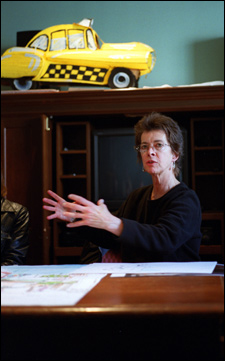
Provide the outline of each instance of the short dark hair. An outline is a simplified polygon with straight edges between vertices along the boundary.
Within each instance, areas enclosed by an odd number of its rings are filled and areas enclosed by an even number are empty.
[[[154,112],[148,114],[138,121],[134,128],[135,130],[135,146],[137,147],[141,142],[141,137],[144,132],[148,132],[154,130],[162,130],[166,135],[167,140],[172,150],[178,157],[175,163],[174,173],[176,177],[178,176],[180,171],[183,154],[183,135],[181,130],[178,124],[171,118],[160,113]],[[138,151],[138,160],[141,161],[141,155]]]

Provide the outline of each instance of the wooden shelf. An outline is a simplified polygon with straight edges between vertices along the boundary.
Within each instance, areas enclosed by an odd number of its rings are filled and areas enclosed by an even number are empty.
[[[202,219],[205,220],[211,220],[215,219],[213,220],[220,219],[222,221],[224,218],[224,213],[223,211],[219,212],[212,212],[208,211],[210,212],[203,212],[202,215]]]
[[[213,117],[201,117],[191,119],[191,123],[192,165],[192,186],[198,195],[203,209],[202,218],[202,244],[200,250],[200,254],[206,256],[218,256],[220,259],[224,257],[223,253],[224,243],[224,215],[223,211],[224,173],[223,163],[224,157],[223,153],[224,135],[224,131],[223,118],[215,116]]]
[[[201,254],[214,255],[221,255],[222,253],[222,246],[220,245],[201,245],[200,248],[200,256]]]
[[[103,89],[97,88],[94,90],[77,88],[75,91],[43,91],[39,90],[27,91],[2,91],[2,97],[1,108],[3,114],[33,114],[64,115],[121,114],[127,114],[136,115],[148,113],[152,111],[167,112],[205,111],[220,110],[224,110],[224,86],[219,85],[217,86],[201,86],[156,88],[134,89],[127,89],[123,90],[113,89]]]
[[[60,179],[75,179],[77,178],[80,179],[78,178],[82,179],[86,179],[87,177],[87,175],[81,175],[83,174],[79,175],[64,175],[60,176]]]
[[[206,150],[221,150],[224,148],[221,146],[207,146],[209,147],[205,146],[200,146],[202,147],[198,146],[196,146],[195,145],[194,150],[198,151],[199,149],[199,151]]]
[[[78,154],[87,154],[87,151],[85,150],[71,150],[65,151],[66,150],[60,152],[61,155],[65,155]]]
[[[56,120],[56,146],[55,150],[56,154],[56,171],[55,175],[56,183],[56,191],[61,197],[66,198],[68,194],[77,192],[76,193],[90,199],[91,193],[91,185],[90,144],[90,126],[89,122],[72,121],[68,122],[65,117],[61,117],[60,120]],[[54,263],[58,263],[59,257],[67,257],[80,256],[82,251],[82,247],[63,247],[63,245],[70,244],[71,239],[71,235],[68,229],[61,229],[56,222],[55,224],[53,234],[53,251]]]
[[[195,175],[196,176],[207,176],[205,175],[209,176],[214,175],[212,176],[218,175],[222,175],[222,177],[224,173],[222,171],[218,172],[209,171],[201,172],[197,172],[196,170]]]

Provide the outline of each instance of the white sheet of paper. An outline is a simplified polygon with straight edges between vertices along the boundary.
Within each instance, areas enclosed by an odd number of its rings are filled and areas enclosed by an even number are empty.
[[[96,273],[127,274],[133,274],[137,273],[142,274],[146,273],[147,274],[192,274],[196,273],[201,274],[211,274],[216,266],[217,262],[164,262],[162,263],[96,263],[90,264],[86,266],[82,269],[82,273]]]
[[[97,274],[83,274],[82,271],[83,267],[80,265],[52,265],[48,266],[1,266],[1,306],[67,306],[74,305],[90,291],[106,274],[101,273]]]

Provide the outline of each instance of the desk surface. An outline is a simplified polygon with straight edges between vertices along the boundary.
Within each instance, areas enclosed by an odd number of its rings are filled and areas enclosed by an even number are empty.
[[[223,322],[224,303],[223,298],[223,276],[147,276],[113,278],[108,275],[74,306],[60,307],[2,307],[2,329],[3,329],[1,353],[4,360],[28,360],[32,359],[45,360],[223,360],[221,337],[221,326]]]
[[[223,315],[224,309],[224,294],[223,277],[219,276],[144,276],[115,278],[108,275],[74,306],[50,307],[43,306],[39,307],[30,306],[28,307],[2,307],[2,315],[19,314],[43,314],[48,313],[55,314],[67,314],[74,315],[86,313],[87,314],[112,314],[163,315],[186,315],[203,314],[219,316]]]

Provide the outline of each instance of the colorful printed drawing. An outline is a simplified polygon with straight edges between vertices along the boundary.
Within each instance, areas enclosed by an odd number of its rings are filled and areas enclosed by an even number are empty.
[[[118,88],[137,87],[140,76],[151,72],[155,64],[156,58],[154,49],[149,46],[139,42],[121,43],[104,43],[92,28],[92,19],[84,19],[79,24],[60,25],[50,27],[36,34],[28,43],[25,47],[15,47],[7,49],[1,57],[1,78],[2,84],[10,83],[14,89],[23,90],[27,90],[52,83],[59,85],[66,85],[76,83],[103,86],[108,86],[111,88]]]

